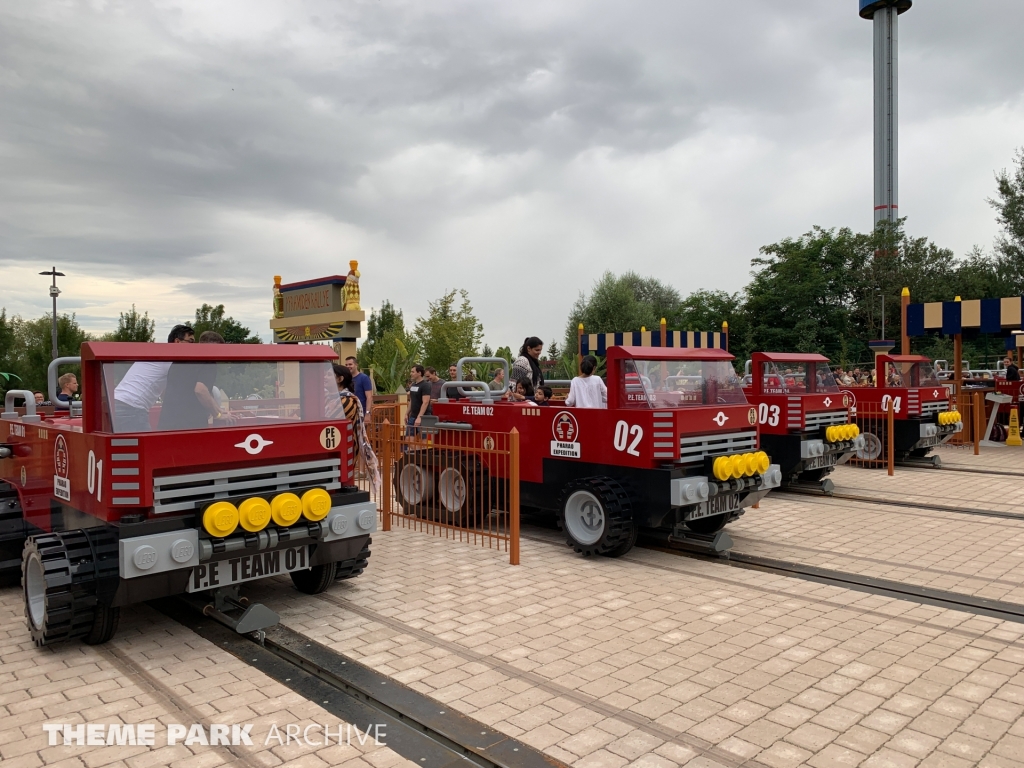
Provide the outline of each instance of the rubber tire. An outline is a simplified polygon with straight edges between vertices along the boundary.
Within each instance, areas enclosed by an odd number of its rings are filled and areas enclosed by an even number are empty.
[[[730,513],[722,513],[722,514],[696,519],[685,523],[686,527],[695,533],[708,535],[716,533],[722,530],[729,521],[730,517]]]
[[[395,465],[392,483],[396,500],[402,508],[404,514],[411,516],[424,517],[433,512],[437,503],[437,458],[435,453],[423,451],[409,453],[401,458]],[[429,478],[429,486],[419,501],[409,501],[403,492],[402,485],[403,470],[410,465],[418,466]]]
[[[97,606],[93,623],[89,633],[84,636],[83,642],[89,645],[99,645],[107,642],[115,635],[119,625],[120,611],[119,607]]]
[[[630,551],[635,545],[638,539],[639,529],[631,520],[630,525],[631,533],[627,540],[615,548],[610,551],[601,553],[604,557],[615,558],[624,555]]]
[[[628,495],[623,487],[615,480],[605,477],[592,477],[572,481],[564,486],[559,502],[559,513],[562,529],[567,537],[567,544],[576,552],[584,556],[601,555],[616,557],[625,554],[631,547],[630,540],[635,536],[635,527],[632,517],[632,506]],[[570,526],[566,521],[566,509],[571,496],[578,491],[585,491],[594,496],[602,509],[605,522],[604,528],[599,538],[594,543],[581,543],[573,537]]]
[[[458,527],[480,527],[486,504],[487,474],[486,470],[475,457],[465,456],[454,453],[443,457],[440,464],[435,488],[437,496],[437,517],[439,522]],[[445,503],[447,474],[450,470],[456,472],[461,476],[466,498],[460,508],[449,508]]]
[[[336,569],[336,563],[332,562],[326,564],[314,566],[308,569],[289,572],[294,586],[299,591],[309,595],[319,594],[327,590],[335,581]]]
[[[102,604],[96,595],[100,580],[115,577],[117,573],[117,543],[113,533],[100,530],[87,531],[75,530],[34,536],[26,540],[22,560],[22,586],[26,618],[32,640],[38,648],[77,638],[84,638],[90,645],[108,641],[117,630],[119,610]],[[29,595],[30,583],[35,590],[42,589],[38,625],[33,618],[33,611]]]
[[[370,545],[373,539],[368,539],[364,546],[355,558],[350,560],[338,561],[335,564],[336,569],[335,580],[339,581],[354,578],[362,574],[368,565],[368,559],[371,553]]]

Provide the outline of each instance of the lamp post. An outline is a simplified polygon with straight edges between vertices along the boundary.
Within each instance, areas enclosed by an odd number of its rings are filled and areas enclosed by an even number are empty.
[[[52,276],[52,283],[50,287],[49,292],[53,302],[52,317],[52,359],[58,358],[58,336],[57,313],[57,298],[60,294],[60,290],[57,286],[56,281],[56,276],[65,276],[65,274],[57,271],[54,265],[49,272],[41,272],[40,275],[47,275]]]

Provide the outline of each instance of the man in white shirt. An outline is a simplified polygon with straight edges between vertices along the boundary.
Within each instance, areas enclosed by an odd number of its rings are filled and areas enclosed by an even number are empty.
[[[133,364],[114,391],[114,410],[113,419],[115,433],[143,432],[150,431],[149,411],[162,395],[166,385],[167,375],[172,363],[160,361],[141,361]],[[176,325],[168,336],[168,343],[194,343],[194,332],[191,327],[184,325]]]
[[[607,408],[607,390],[602,378],[592,375],[598,364],[595,357],[588,355],[581,362],[580,369],[582,375],[576,377],[571,381],[569,394],[565,402],[568,407],[591,408]]]

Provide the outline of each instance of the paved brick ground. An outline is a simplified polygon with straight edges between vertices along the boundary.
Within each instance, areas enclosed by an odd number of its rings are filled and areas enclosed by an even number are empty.
[[[991,469],[1024,473],[1024,447],[1004,447],[1000,448],[980,447],[980,456],[973,456],[973,446],[962,448],[954,448],[944,446],[932,452],[940,457],[945,466]]]
[[[837,492],[882,499],[1021,514],[1020,520],[967,515],[954,512],[854,502],[832,498],[772,494],[729,527],[736,551],[873,576],[972,595],[1024,604],[1024,478],[899,468],[893,477],[876,470],[839,467],[833,474]]]
[[[1019,766],[1024,752],[1024,626],[640,549],[618,560],[579,558],[541,532],[523,543],[523,566],[511,567],[494,553],[409,532],[377,533],[369,571],[312,600],[289,591],[282,580],[260,588],[260,598],[282,613],[286,624],[568,763],[589,768],[673,765],[832,766]]]
[[[272,722],[282,729],[286,724],[339,723],[335,717],[146,606],[124,612],[119,636],[103,647],[90,647],[77,642],[36,650],[25,627],[20,589],[0,589],[0,764],[5,768],[34,768],[45,765],[66,768],[211,768],[222,765],[257,768],[287,765],[309,768],[343,765],[355,768],[389,768],[411,764],[387,748],[373,746],[373,742],[314,747],[265,743]],[[156,724],[155,746],[49,746],[42,724],[51,723]],[[252,723],[252,747],[167,745],[167,724]]]

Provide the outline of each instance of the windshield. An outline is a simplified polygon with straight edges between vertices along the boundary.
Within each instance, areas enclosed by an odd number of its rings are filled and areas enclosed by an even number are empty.
[[[904,387],[933,386],[938,385],[939,381],[930,362],[925,361],[921,362],[891,362],[887,364],[886,385],[892,387]]]
[[[762,393],[767,394],[794,394],[840,392],[834,376],[826,362],[806,362],[786,363],[766,362],[761,364],[762,384]]]
[[[622,371],[623,378],[619,406],[627,408],[658,408],[715,404],[743,404],[747,402],[741,386],[741,381],[728,361],[675,360],[663,361],[636,359],[624,360]]]
[[[118,433],[179,430],[321,421],[345,417],[332,367],[328,361],[182,362],[147,361],[143,362],[108,362],[103,364],[103,430]]]

